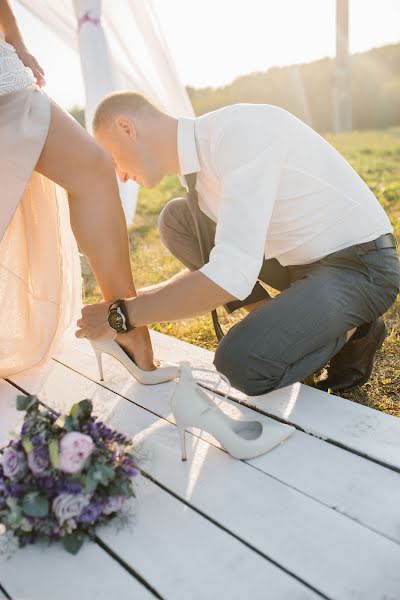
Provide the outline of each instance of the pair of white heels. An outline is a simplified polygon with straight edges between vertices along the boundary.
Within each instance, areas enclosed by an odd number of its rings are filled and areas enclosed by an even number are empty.
[[[89,340],[95,353],[99,365],[100,380],[103,380],[102,354],[108,354],[119,360],[138,381],[147,385],[156,384],[179,378],[171,402],[171,409],[174,415],[180,439],[183,461],[187,459],[185,434],[188,427],[196,427],[208,432],[217,439],[231,456],[238,459],[250,459],[265,453],[283,441],[293,433],[295,427],[273,422],[268,427],[265,421],[261,422],[256,420],[249,421],[233,419],[220,410],[204,390],[196,382],[193,377],[191,365],[186,361],[181,361],[178,365],[168,364],[152,371],[144,371],[135,364],[115,340],[100,341],[94,340]],[[230,383],[224,375],[214,370],[195,367],[195,370],[216,374],[229,385],[225,398],[229,395]]]

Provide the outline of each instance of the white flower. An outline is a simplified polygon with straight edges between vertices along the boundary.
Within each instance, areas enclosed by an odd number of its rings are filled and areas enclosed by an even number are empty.
[[[52,507],[53,511],[61,525],[69,519],[79,516],[83,508],[89,504],[90,500],[88,496],[81,494],[74,495],[72,494],[62,493],[53,500]]]

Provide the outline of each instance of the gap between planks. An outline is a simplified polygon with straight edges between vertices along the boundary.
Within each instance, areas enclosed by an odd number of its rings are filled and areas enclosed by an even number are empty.
[[[131,403],[137,406],[142,410],[144,409],[147,412],[149,412],[153,414],[158,417],[160,416],[160,415],[143,407],[142,405],[136,405],[138,404],[134,402],[133,403],[131,399],[127,398],[120,393],[114,390],[110,390],[111,394],[117,397],[120,397],[126,399]],[[85,375],[82,374],[78,372],[78,374],[79,378],[83,381],[86,379],[91,382],[92,382],[97,386],[104,388],[105,387],[97,382],[93,382],[93,380]],[[59,363],[61,367],[67,371],[72,369],[68,366],[63,365],[60,361],[54,361]],[[23,389],[24,393],[26,391],[17,384],[12,384],[19,389]],[[189,506],[193,509],[195,509],[196,508],[191,505]],[[204,515],[207,517],[208,519],[208,515]],[[110,388],[105,388],[106,389],[108,390]],[[250,547],[254,548],[254,546]],[[313,500],[315,500],[314,497]],[[280,567],[282,566],[281,564]]]
[[[268,472],[257,466],[257,459],[241,461],[264,474],[326,507],[336,511],[346,517],[357,523],[361,523],[363,526],[397,544],[400,544],[400,528],[398,538],[366,522],[361,520],[359,516],[351,514],[340,509],[337,505],[324,501],[296,486]],[[113,393],[141,409],[161,419],[174,426],[175,422],[167,418],[162,414],[151,409],[151,408],[139,403],[120,392],[108,386],[103,382],[97,381],[85,373],[82,372],[58,359],[52,358],[53,361],[87,379],[99,386]],[[227,454],[226,450],[215,442],[214,438],[210,434],[203,437],[193,430],[187,430],[187,433],[199,439],[204,439],[211,445]],[[243,402],[228,398],[234,403],[243,406],[249,410],[258,412],[269,418],[274,418],[280,422],[287,425],[287,422],[273,416]],[[345,452],[349,451],[351,455],[359,457],[372,463],[384,468],[388,468],[386,464],[381,464],[377,461],[373,460],[368,457],[362,456],[357,452],[353,452],[337,443],[333,443],[332,445],[339,448]],[[297,430],[303,434],[317,440],[323,445],[326,441],[316,436],[311,435],[293,423]],[[17,387],[19,385],[10,380],[10,383]],[[390,467],[389,470],[394,471]],[[400,494],[398,498],[400,502]]]
[[[276,567],[272,562],[267,560],[258,552],[254,550],[246,544],[242,544],[241,541],[229,532],[224,531],[224,529],[213,523],[210,519],[204,518],[200,511],[197,510],[189,504],[182,502],[180,498],[173,494],[166,491],[159,485],[149,479],[152,486],[160,490],[161,494],[157,501],[157,507],[161,498],[165,501],[168,497],[177,506],[182,504],[194,515],[191,517],[196,523],[195,514],[198,520],[203,520],[207,523],[210,522],[209,537],[215,541],[221,536],[226,536],[227,540],[232,540],[227,546],[225,553],[228,559],[232,562],[232,554],[234,547],[236,553],[241,546],[244,550],[240,550],[240,555],[244,564],[244,570],[248,570],[250,563],[257,567],[256,572],[252,572],[252,578],[251,587],[255,588],[256,594],[251,597],[256,598],[263,598],[264,596],[261,590],[265,590],[265,586],[269,584],[280,588],[276,590],[274,586],[274,594],[276,591],[276,598],[286,598],[290,590],[291,597],[295,597],[304,600],[310,600],[316,598],[329,598],[321,593],[314,591],[313,586],[302,582],[298,577],[289,575],[284,569]],[[18,384],[7,382],[11,389],[17,389],[23,393],[28,393],[24,387]],[[39,399],[41,405],[53,410],[53,406],[49,406],[43,401]],[[214,595],[208,596],[201,596],[201,600],[208,598],[214,598]],[[76,375],[79,380],[85,381],[85,378],[78,374]],[[201,550],[208,554],[207,545]],[[240,598],[236,593],[229,597]],[[68,368],[62,367],[62,371],[68,372]],[[218,548],[217,556],[221,553],[221,548]],[[225,572],[219,569],[223,577]],[[187,589],[186,589],[184,598],[187,598]],[[256,573],[260,573],[260,577],[256,577]],[[110,529],[104,535],[110,534]],[[54,365],[60,370],[61,366]],[[284,595],[282,595],[283,591],[282,586],[284,587]],[[225,589],[227,584],[223,583]],[[121,547],[118,552],[121,554]],[[117,396],[114,392],[112,396]],[[255,562],[256,556],[258,563]],[[109,548],[109,544],[105,544]],[[190,585],[190,581],[186,585]],[[160,581],[158,586],[160,588]]]

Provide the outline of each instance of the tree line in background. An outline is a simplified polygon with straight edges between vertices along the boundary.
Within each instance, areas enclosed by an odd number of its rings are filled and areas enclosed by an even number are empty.
[[[280,67],[274,67],[265,72],[259,72],[239,77],[226,87],[186,88],[197,116],[227,105],[241,102],[273,104],[282,107],[306,122],[320,133],[332,132],[333,118],[333,106],[335,75],[335,59],[326,58],[310,63]],[[353,129],[378,129],[400,124],[400,44],[392,44],[351,55],[351,79],[353,114]],[[75,106],[70,112],[82,124],[84,123],[83,110]]]
[[[189,87],[188,91],[197,116],[229,104],[240,102],[267,103],[282,107],[309,124],[316,130],[323,133],[332,131],[333,121],[333,106],[335,75],[335,59],[325,58],[320,60],[304,64],[281,67],[274,67],[265,72],[259,72],[239,77],[226,87],[197,89]],[[400,44],[394,44],[351,55],[351,80],[353,115],[353,129],[377,129],[400,124]]]

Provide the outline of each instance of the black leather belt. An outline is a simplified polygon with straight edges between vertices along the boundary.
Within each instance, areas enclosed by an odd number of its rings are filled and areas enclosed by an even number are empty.
[[[397,248],[398,245],[396,237],[391,233],[388,233],[381,236],[374,240],[365,243],[357,244],[357,246],[363,249],[365,253],[374,250],[389,248]]]

